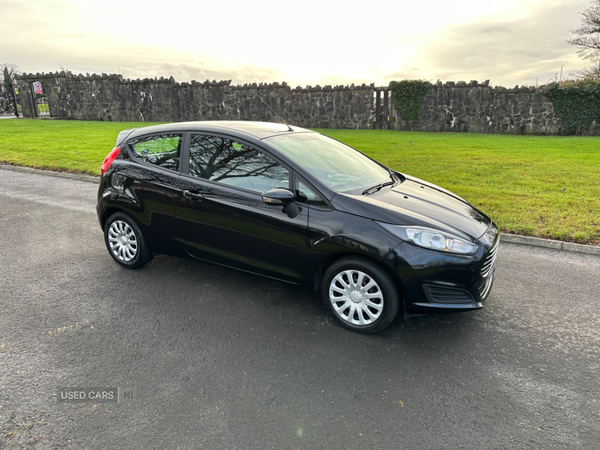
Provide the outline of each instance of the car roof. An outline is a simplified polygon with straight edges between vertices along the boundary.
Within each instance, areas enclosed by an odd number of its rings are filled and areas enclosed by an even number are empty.
[[[179,122],[155,125],[134,129],[122,130],[117,137],[117,147],[127,140],[150,134],[170,133],[190,131],[220,133],[250,140],[260,141],[270,137],[300,133],[307,133],[316,134],[316,132],[299,127],[276,123],[249,121],[192,121],[188,122]],[[310,182],[329,200],[335,192],[318,180],[313,178],[309,172],[302,175]],[[275,148],[271,147],[271,151],[289,165],[295,166],[288,156],[283,154]]]
[[[246,121],[192,121],[190,122],[180,122],[149,126],[131,130],[125,130],[119,134],[119,137],[126,135],[136,136],[144,134],[186,130],[187,131],[222,132],[234,132],[238,135],[244,135],[261,140],[268,137],[295,132],[312,132],[312,131],[298,127],[283,124],[266,122]],[[129,131],[129,133],[124,132]]]

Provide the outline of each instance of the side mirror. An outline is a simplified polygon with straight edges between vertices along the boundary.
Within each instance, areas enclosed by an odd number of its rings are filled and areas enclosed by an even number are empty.
[[[287,189],[283,188],[274,188],[262,194],[262,198],[263,202],[269,205],[277,206],[281,206],[289,204],[296,200],[294,193]]]
[[[274,188],[262,194],[263,202],[269,205],[278,206],[283,206],[283,211],[291,218],[295,218],[300,214],[301,208],[296,203],[296,197],[293,192],[285,188]]]

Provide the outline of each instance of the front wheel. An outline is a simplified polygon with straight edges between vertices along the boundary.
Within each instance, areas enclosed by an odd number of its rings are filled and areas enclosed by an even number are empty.
[[[325,307],[329,310],[340,325],[355,332],[364,333],[375,333],[387,327],[394,319],[398,313],[400,303],[398,287],[388,273],[376,263],[361,257],[344,257],[331,265],[325,273],[321,286],[322,297]]]
[[[106,246],[110,254],[117,263],[126,268],[137,268],[141,267],[151,260],[153,256],[149,249],[139,228],[133,219],[126,214],[121,212],[117,212],[109,217],[104,226],[104,234]]]

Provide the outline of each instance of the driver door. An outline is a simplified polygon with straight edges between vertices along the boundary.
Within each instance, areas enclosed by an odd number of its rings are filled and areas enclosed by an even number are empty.
[[[290,188],[291,170],[275,160],[272,156],[261,150],[228,137],[191,132],[184,154],[188,167],[176,182],[175,211],[182,244],[187,253],[194,257],[292,282],[302,281],[307,240],[308,209],[304,206],[296,217],[290,217],[279,207],[268,205],[263,202],[261,194],[275,187]]]

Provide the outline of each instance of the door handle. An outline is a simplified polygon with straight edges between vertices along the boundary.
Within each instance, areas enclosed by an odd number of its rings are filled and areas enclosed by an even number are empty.
[[[191,200],[200,200],[204,198],[204,196],[200,193],[193,191],[187,190],[183,190],[182,192],[183,196]]]

